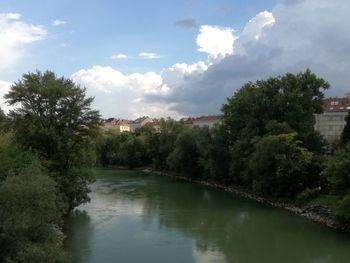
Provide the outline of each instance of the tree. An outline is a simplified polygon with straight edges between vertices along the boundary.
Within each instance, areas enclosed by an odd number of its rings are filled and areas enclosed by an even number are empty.
[[[337,151],[335,155],[328,160],[325,166],[325,168],[322,174],[328,181],[330,186],[330,191],[334,194],[341,195],[350,194],[350,172],[349,174],[350,168],[350,142],[344,148]]]
[[[308,179],[307,168],[311,161],[313,154],[301,146],[301,141],[296,140],[297,133],[288,133],[290,134],[270,135],[266,136],[257,142],[255,151],[249,163],[252,175],[253,190],[267,196],[294,198],[296,194],[305,189]]]
[[[349,112],[345,119],[346,124],[342,133],[341,139],[343,144],[345,145],[346,144],[349,142],[350,142],[350,110]]]
[[[40,158],[46,160],[45,165],[63,193],[71,208],[88,201],[88,184],[92,179],[92,173],[86,169],[92,166],[94,159],[94,141],[99,131],[99,113],[91,109],[92,97],[86,97],[86,90],[79,87],[71,80],[63,77],[59,78],[51,71],[42,72],[38,71],[34,73],[23,74],[22,79],[13,84],[9,93],[5,95],[8,104],[16,107],[9,114],[10,122],[17,141],[27,149],[31,149],[39,154]]]
[[[42,263],[50,262],[54,263],[63,262],[64,257],[63,246],[63,240],[64,236],[60,229],[62,222],[62,216],[65,209],[65,204],[62,199],[62,196],[56,187],[56,183],[49,177],[43,173],[38,163],[34,163],[25,168],[17,174],[8,176],[0,186],[0,205],[1,209],[0,218],[0,262],[35,262]]]
[[[202,174],[202,170],[199,161],[200,155],[200,151],[198,143],[195,132],[191,129],[187,129],[180,133],[175,143],[175,147],[173,151],[169,155],[167,159],[167,164],[170,168],[172,170],[184,176],[194,179],[198,178]]]
[[[255,186],[253,187],[252,171],[249,163],[257,148],[255,147],[256,143],[264,137],[294,132],[296,133],[296,140],[301,141],[300,146],[313,153],[313,158],[320,160],[319,156],[323,154],[324,148],[324,143],[321,137],[314,129],[315,119],[314,114],[323,112],[323,100],[324,96],[323,91],[329,89],[329,84],[308,70],[295,75],[289,73],[281,77],[270,78],[266,80],[257,81],[254,83],[248,82],[232,96],[222,108],[223,115],[223,125],[227,133],[227,140],[230,150],[230,181],[243,187],[259,189]],[[314,166],[314,167],[308,166],[308,173],[317,173],[320,167]],[[311,179],[310,174],[306,177]]]
[[[329,89],[329,84],[308,70],[303,73],[295,75],[289,73],[281,77],[271,78],[253,83],[249,82],[240,89],[223,105],[222,110],[224,114],[223,118],[223,122],[229,132],[231,144],[242,138],[250,139],[256,136],[263,136],[267,133],[266,124],[271,121],[288,124],[291,129],[297,132],[299,137],[310,150],[319,150],[321,144],[318,144],[311,138],[316,136],[314,128],[315,119],[313,114],[322,112],[324,94],[323,91]],[[309,141],[313,142],[309,146]]]
[[[0,132],[4,130],[6,121],[6,116],[1,108],[0,109]]]

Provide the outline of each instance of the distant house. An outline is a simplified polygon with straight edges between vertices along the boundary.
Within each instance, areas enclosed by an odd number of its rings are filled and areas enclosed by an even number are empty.
[[[130,123],[130,131],[132,131],[132,132],[148,123],[151,123],[152,121],[152,119],[147,116],[143,116],[145,117],[141,117],[135,120]]]
[[[344,128],[346,123],[345,119],[350,109],[350,94],[347,93],[348,97],[338,98],[328,98],[323,100],[324,104],[323,108],[324,112],[321,114],[315,114],[315,130],[319,132],[329,143],[335,143],[339,141]]]
[[[102,128],[105,130],[119,130],[117,131],[123,132],[130,131],[130,121],[128,120],[112,118],[110,118],[102,122]]]
[[[206,126],[210,128],[214,127],[217,124],[221,123],[222,117],[222,115],[211,115],[209,116],[191,117],[190,117],[186,119],[182,119],[182,120],[186,126],[192,127],[193,126],[205,127]]]

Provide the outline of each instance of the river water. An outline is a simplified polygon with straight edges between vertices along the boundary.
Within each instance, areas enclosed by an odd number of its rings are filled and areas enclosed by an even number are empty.
[[[291,214],[283,210],[266,206],[240,198],[232,194],[177,180],[133,171],[97,170],[97,181],[92,185],[91,202],[78,208],[67,222],[67,235],[66,246],[74,263],[142,262],[160,263],[205,262],[269,263],[295,263],[299,262],[326,263],[350,263],[350,235],[338,232]]]

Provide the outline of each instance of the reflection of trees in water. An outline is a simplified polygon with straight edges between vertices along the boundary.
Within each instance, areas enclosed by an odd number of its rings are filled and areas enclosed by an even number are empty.
[[[65,232],[67,236],[65,242],[65,246],[68,252],[70,257],[70,262],[79,263],[83,263],[88,261],[86,260],[90,257],[91,249],[90,240],[91,242],[91,236],[93,232],[93,227],[91,223],[91,220],[89,216],[86,211],[82,211],[75,209],[71,214],[66,221],[65,228]]]
[[[216,251],[223,253],[229,262],[348,262],[350,255],[350,240],[345,236],[343,241],[336,233],[315,225],[302,219],[292,216],[286,212],[232,197],[226,193],[207,189],[200,186],[175,181],[161,180],[157,182],[152,180],[147,188],[143,188],[145,192],[143,203],[144,207],[143,216],[146,223],[158,219],[161,226],[175,229],[196,240],[196,249],[203,252]]]

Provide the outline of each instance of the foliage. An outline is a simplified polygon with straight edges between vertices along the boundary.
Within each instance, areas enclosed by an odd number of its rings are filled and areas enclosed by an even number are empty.
[[[2,132],[5,128],[7,120],[6,116],[1,108],[0,109],[0,132]]]
[[[87,183],[91,181],[91,173],[86,173],[86,168],[91,167],[94,159],[94,141],[99,131],[99,116],[97,111],[90,109],[93,98],[86,97],[86,91],[78,86],[70,79],[58,78],[53,72],[47,71],[43,73],[38,71],[34,73],[24,74],[21,80],[12,85],[10,92],[5,95],[8,104],[17,107],[9,113],[10,122],[17,141],[26,148],[37,152],[42,160],[47,160],[44,164],[48,169],[64,194],[69,203],[71,208],[88,200],[88,192]],[[67,181],[71,190],[67,192]],[[79,174],[80,169],[85,171]]]
[[[36,156],[28,150],[24,150],[19,144],[14,141],[13,134],[7,133],[5,134],[0,134],[0,183],[5,180],[7,176],[18,173],[19,171],[32,163],[37,160]]]
[[[134,168],[148,163],[148,159],[146,153],[147,152],[145,146],[139,137],[133,136],[128,136],[128,138],[120,145],[119,160],[120,158],[122,164],[130,168]]]
[[[309,139],[316,136],[314,129],[314,113],[321,113],[323,104],[322,100],[324,96],[323,91],[329,88],[329,84],[322,79],[318,78],[308,70],[303,73],[295,75],[289,73],[282,77],[271,78],[253,83],[249,82],[240,89],[223,105],[222,110],[224,114],[223,121],[229,132],[231,145],[242,138],[249,140],[256,136],[264,136],[267,132],[267,123],[271,121],[287,124],[290,128],[298,133],[298,137],[306,146],[310,151],[319,150],[320,145]],[[308,144],[309,140],[313,142],[313,146]]]
[[[342,133],[342,138],[341,136],[342,142],[344,145],[348,143],[349,141],[350,143],[350,110],[349,112],[345,119],[346,124]]]
[[[0,205],[1,209],[0,218],[0,262],[62,262],[64,254],[62,248],[63,234],[60,230],[59,227],[62,222],[62,216],[63,212],[66,208],[55,182],[49,177],[44,175],[38,163],[35,163],[23,169],[18,175],[8,176],[0,186]]]
[[[252,179],[252,187],[254,191],[267,196],[294,198],[295,195],[305,188],[307,177],[306,171],[312,157],[312,153],[302,146],[300,141],[296,140],[296,133],[290,133],[288,134],[272,135],[264,137],[256,144],[255,150],[249,163]]]
[[[335,156],[330,158],[326,164],[326,166],[322,174],[329,182],[331,192],[337,194],[344,195],[350,192],[350,172],[349,174],[350,168],[350,142],[344,148],[336,152]]]
[[[158,169],[165,169],[169,168],[168,165],[167,159],[169,155],[174,149],[176,140],[178,136],[185,128],[184,124],[180,122],[177,122],[173,120],[167,120],[161,119],[161,128],[156,140],[155,143],[156,151],[155,149],[153,158],[154,166]]]
[[[342,222],[346,223],[349,227],[350,225],[350,195],[348,195],[344,197],[344,199],[339,202],[339,204],[336,209],[334,215],[335,213],[335,217]]]
[[[311,188],[306,188],[305,190],[300,193],[296,196],[296,202],[300,204],[304,204],[314,199],[320,195],[320,188],[316,188],[310,189]]]
[[[167,163],[171,170],[173,170],[182,175],[188,177],[192,179],[196,179],[200,176],[202,171],[199,162],[200,155],[200,151],[198,141],[196,137],[196,134],[194,130],[187,129],[181,132],[177,138],[175,143],[175,147],[173,151],[169,155],[167,159]]]

